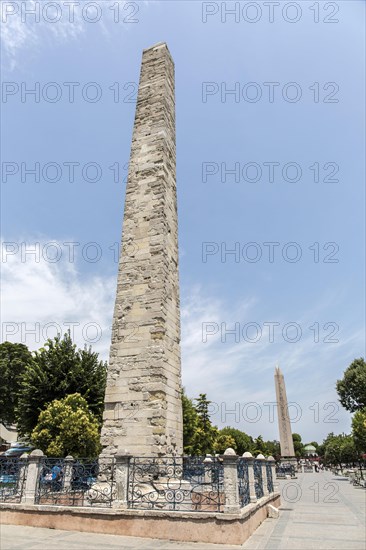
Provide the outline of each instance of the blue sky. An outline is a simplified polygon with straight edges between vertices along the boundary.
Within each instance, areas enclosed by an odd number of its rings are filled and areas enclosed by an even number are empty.
[[[20,2],[2,2],[4,25],[2,49],[3,94],[2,99],[2,212],[3,338],[25,342],[33,350],[43,343],[42,336],[74,322],[77,343],[91,343],[107,359],[117,268],[115,256],[120,239],[126,176],[135,106],[134,95],[139,76],[142,49],[166,40],[176,64],[177,163],[182,317],[182,373],[187,393],[193,397],[204,391],[213,402],[213,421],[220,425],[225,423],[266,438],[277,438],[277,424],[271,421],[268,404],[275,400],[273,374],[277,361],[285,375],[289,401],[299,404],[293,407],[293,429],[309,440],[321,440],[329,431],[349,431],[350,415],[338,408],[334,384],[353,359],[364,354],[364,48],[364,1],[278,3],[271,23],[265,2],[239,2],[240,12],[225,19],[220,2],[120,2],[119,23],[114,22],[113,2],[106,0],[85,10],[86,1],[75,7],[74,20],[61,0],[58,11],[42,12],[45,2],[31,2],[27,5],[40,10],[39,21],[24,13]],[[40,163],[40,182],[24,170]],[[39,101],[23,91],[39,86]],[[70,179],[69,163],[76,163],[74,181]],[[70,82],[74,83],[75,101],[69,101]],[[239,330],[237,336],[223,333],[225,328]],[[267,324],[276,322],[272,340]],[[237,176],[225,174],[225,169],[237,169]],[[269,181],[269,165],[274,167],[273,181]],[[271,245],[274,252],[273,262],[268,260]],[[226,2],[226,9],[233,9],[235,2]],[[101,94],[100,101],[92,102],[95,93]],[[28,253],[34,247],[39,257]],[[69,254],[75,246],[74,262]],[[238,254],[224,254],[234,248]],[[98,16],[99,22],[86,21]],[[113,179],[118,164],[119,176]]]

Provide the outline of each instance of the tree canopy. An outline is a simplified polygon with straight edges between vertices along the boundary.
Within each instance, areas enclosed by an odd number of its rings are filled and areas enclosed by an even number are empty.
[[[345,463],[352,463],[358,460],[358,454],[352,436],[345,434],[334,435],[334,433],[330,433],[324,441],[323,446],[324,458],[327,463],[341,466]]]
[[[0,422],[7,424],[13,424],[16,419],[16,411],[18,404],[19,394],[22,377],[27,367],[32,364],[33,360],[32,355],[25,344],[17,343],[11,343],[7,341],[0,344],[0,377],[1,381],[0,390]]]
[[[250,436],[241,430],[227,426],[219,430],[217,427],[212,424],[209,412],[211,403],[207,398],[207,394],[200,394],[197,399],[189,399],[183,391],[182,397],[183,415],[183,442],[185,454],[194,455],[214,454],[216,453],[223,454],[226,449],[232,447],[239,456],[248,451],[255,455],[261,453],[267,455],[279,456],[280,450],[278,441],[269,441],[265,442],[261,435],[255,440]]]
[[[302,439],[300,435],[296,433],[293,433],[292,435],[294,447],[295,455],[298,458],[302,457],[304,454],[304,446],[302,442]]]
[[[38,422],[31,435],[31,440],[34,445],[45,453],[48,457],[64,457],[71,454],[74,458],[93,458],[97,456],[101,449],[99,431],[99,424],[97,420],[89,410],[86,400],[76,393],[59,400],[55,400],[50,403],[45,410],[40,413]]]
[[[248,435],[244,432],[238,429],[230,427],[225,427],[220,430],[220,434],[226,435],[232,437],[235,442],[235,445],[228,445],[235,449],[238,455],[242,456],[243,453],[249,451],[250,453],[253,448],[253,441],[252,437]]]
[[[351,412],[361,409],[366,408],[366,364],[363,357],[354,360],[346,370],[342,379],[337,381],[336,387],[342,406]]]
[[[53,340],[49,339],[41,349],[34,353],[33,360],[27,364],[21,378],[21,385],[16,413],[17,426],[20,433],[24,435],[30,434],[37,424],[40,413],[55,399],[61,399],[70,394],[79,393],[86,401],[90,410],[100,423],[103,411],[107,364],[99,360],[97,353],[92,352],[91,348],[77,349],[71,338],[70,334],[66,333],[63,337],[57,336]]]
[[[358,453],[362,454],[366,454],[366,408],[361,410],[356,411],[353,417],[352,422],[352,433],[356,449],[357,449]]]

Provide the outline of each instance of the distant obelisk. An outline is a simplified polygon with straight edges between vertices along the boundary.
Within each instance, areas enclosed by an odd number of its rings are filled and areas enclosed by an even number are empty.
[[[125,450],[136,456],[159,456],[183,453],[180,338],[180,304],[179,295],[176,175],[175,98],[174,64],[166,44],[159,43],[143,51],[126,192],[121,251],[112,332],[112,336],[101,441],[104,457]]]
[[[289,415],[287,398],[284,377],[279,367],[276,366],[274,374],[277,403],[278,418],[280,442],[281,456],[283,458],[291,458],[295,457],[290,420]]]

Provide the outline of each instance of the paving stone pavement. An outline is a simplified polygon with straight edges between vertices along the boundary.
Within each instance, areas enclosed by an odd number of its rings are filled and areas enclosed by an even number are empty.
[[[1,526],[0,535],[0,550],[98,550],[103,549],[134,550],[138,549],[147,550],[153,549],[172,550],[228,550],[232,549],[255,550],[365,550],[366,529],[365,520],[366,490],[351,485],[346,478],[335,476],[329,472],[315,474],[300,474],[297,480],[280,481],[280,487],[282,498],[282,504],[279,520],[267,519],[241,548],[237,546],[193,543],[185,543],[117,536],[8,525]]]
[[[0,546],[1,550],[109,550],[161,550],[236,550],[241,547],[236,546],[198,543],[183,543],[132,537],[87,533],[21,526],[7,525],[2,525],[0,529]]]
[[[360,487],[356,487],[349,483],[347,478],[336,476],[329,472],[298,474],[298,479],[292,480],[280,481],[281,498],[280,519],[267,519],[246,542],[241,548],[247,550],[321,550],[347,550],[360,549],[365,550],[366,546],[366,490]]]

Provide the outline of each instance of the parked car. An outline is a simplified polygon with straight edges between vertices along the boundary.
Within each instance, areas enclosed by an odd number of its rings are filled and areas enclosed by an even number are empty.
[[[3,456],[7,457],[12,458],[20,457],[22,454],[31,452],[34,448],[34,446],[29,445],[26,445],[22,446],[15,446],[10,448],[6,451],[5,452]]]

